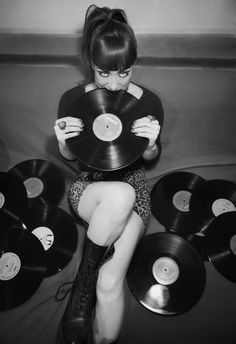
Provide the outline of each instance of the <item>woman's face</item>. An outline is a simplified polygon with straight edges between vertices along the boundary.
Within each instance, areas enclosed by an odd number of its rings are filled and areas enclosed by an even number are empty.
[[[127,90],[127,89],[129,85],[132,74],[132,71],[133,67],[131,67],[123,71],[105,71],[94,65],[93,70],[94,68],[95,83],[98,88],[105,88],[108,90],[112,91]]]

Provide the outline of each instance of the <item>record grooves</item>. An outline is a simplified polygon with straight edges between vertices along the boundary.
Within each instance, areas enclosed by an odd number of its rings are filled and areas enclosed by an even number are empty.
[[[33,234],[22,229],[21,224],[5,214],[0,214],[1,231],[0,232],[0,249],[1,253],[0,262],[0,310],[5,311],[16,307],[27,301],[38,289],[45,275],[46,270],[45,261],[45,256],[43,248],[39,241]]]
[[[236,212],[227,212],[220,215],[212,221],[207,230],[205,238],[206,244],[206,249],[209,259],[219,273],[231,282],[236,283]]]
[[[20,211],[22,209],[26,209],[28,206],[27,192],[24,186],[19,178],[13,174],[9,172],[0,172],[0,212],[8,212],[8,211],[16,213]]]
[[[56,165],[51,162],[39,159],[31,159],[19,163],[10,169],[11,173],[21,180],[27,192],[28,201],[30,206],[35,205],[43,205],[48,204],[57,205],[61,200],[64,195],[65,191],[65,180],[61,173]]]
[[[174,315],[184,313],[193,307],[199,300],[204,292],[206,280],[206,273],[203,261],[196,250],[184,239],[178,235],[172,233],[160,232],[147,235],[142,239],[138,245],[130,265],[127,276],[128,285],[132,293],[139,303],[150,311],[163,315]]]
[[[200,186],[204,184],[205,180],[199,176],[189,172],[180,171],[168,174],[156,182],[151,191],[151,208],[153,216],[168,230],[180,234],[190,234],[199,232],[200,230],[194,217],[189,208],[192,196]]]
[[[131,132],[132,125],[135,120],[144,116],[145,111],[136,98],[127,92],[123,91],[112,92],[105,89],[97,89],[82,95],[76,105],[78,109],[77,113],[72,115],[82,119],[84,125],[84,129],[78,136],[68,139],[67,142],[71,150],[83,164],[98,170],[107,171],[120,169],[126,167],[138,159],[142,155],[148,144],[147,138],[138,137]]]
[[[236,211],[236,183],[227,180],[219,179],[213,179],[207,181],[202,185],[196,191],[193,195],[190,201],[190,212],[192,213],[199,228],[201,228],[204,234],[206,233],[211,222],[220,215],[227,212]]]
[[[70,261],[77,246],[78,238],[77,227],[71,215],[61,208],[56,206],[45,206],[36,206],[29,209],[28,211],[21,214],[21,219],[24,224],[26,231],[33,233],[44,249],[46,266],[46,272],[45,276],[47,277],[55,274],[64,268]]]

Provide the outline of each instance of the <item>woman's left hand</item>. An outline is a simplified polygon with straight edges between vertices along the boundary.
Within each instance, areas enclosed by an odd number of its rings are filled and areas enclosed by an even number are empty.
[[[158,120],[153,116],[149,115],[136,120],[135,120],[132,126],[132,127],[131,131],[137,136],[148,138],[149,142],[148,146],[151,147],[154,145],[159,135],[160,131],[160,126]]]

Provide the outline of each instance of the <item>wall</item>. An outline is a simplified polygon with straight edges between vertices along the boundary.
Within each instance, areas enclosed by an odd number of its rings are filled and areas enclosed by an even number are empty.
[[[102,6],[119,7],[125,9],[132,25],[137,33],[232,33],[236,34],[236,22],[235,18],[236,8],[236,2],[233,0],[167,0],[164,1],[160,0],[111,0],[107,1],[101,0],[43,0],[39,1],[25,0],[1,0],[0,5],[0,32],[49,33],[57,33],[74,34],[81,30],[82,25],[87,7],[92,3]]]

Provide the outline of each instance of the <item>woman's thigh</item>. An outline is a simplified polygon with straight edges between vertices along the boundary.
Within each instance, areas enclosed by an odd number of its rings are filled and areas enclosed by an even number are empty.
[[[109,211],[110,209],[112,214],[114,211],[121,212],[126,212],[129,207],[130,211],[133,207],[135,200],[135,192],[132,186],[126,183],[119,181],[99,181],[97,182],[88,183],[84,185],[80,183],[75,182],[72,187],[69,195],[70,201],[74,209],[82,219],[89,223],[92,216],[95,210],[100,203],[104,204],[104,208],[108,210],[107,214],[109,218]]]

